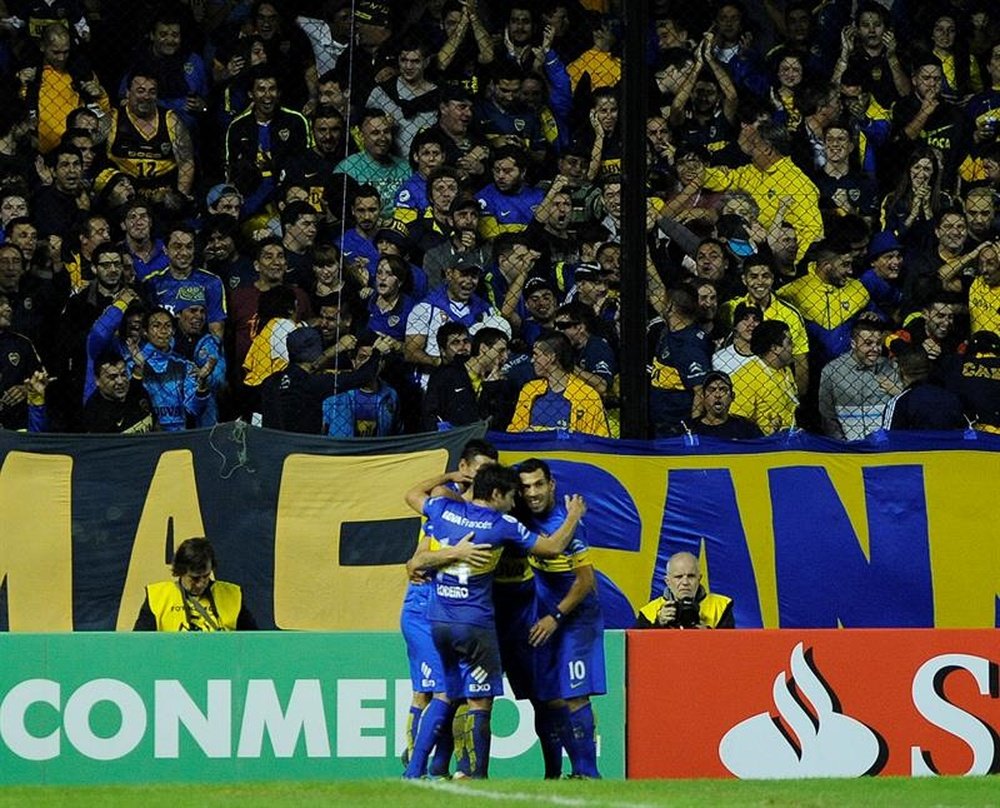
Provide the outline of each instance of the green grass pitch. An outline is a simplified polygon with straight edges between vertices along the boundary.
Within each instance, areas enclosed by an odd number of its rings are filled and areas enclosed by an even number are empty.
[[[446,804],[479,808],[502,808],[506,806],[553,806],[557,808],[649,808],[656,806],[711,808],[715,806],[799,806],[808,807],[883,806],[1000,806],[1000,780],[981,778],[874,778],[851,780],[766,781],[572,781],[550,782],[507,780],[480,783],[424,781],[414,783],[394,780],[317,783],[273,783],[218,786],[208,784],[84,787],[54,786],[0,787],[0,806],[58,806],[175,808],[179,805],[244,808],[292,806],[331,805],[341,808],[439,808]]]

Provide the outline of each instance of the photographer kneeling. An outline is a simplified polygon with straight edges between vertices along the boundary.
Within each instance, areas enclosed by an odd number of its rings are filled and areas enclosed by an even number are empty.
[[[701,583],[701,575],[697,558],[689,552],[678,552],[669,558],[666,569],[664,594],[640,608],[635,628],[666,628],[670,629],[701,628],[735,628],[733,613],[733,600],[725,596],[706,592]]]

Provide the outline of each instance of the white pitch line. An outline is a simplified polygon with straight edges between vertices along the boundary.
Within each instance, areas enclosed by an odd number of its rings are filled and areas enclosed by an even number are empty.
[[[452,782],[433,780],[421,780],[413,779],[408,782],[421,787],[486,800],[541,803],[569,808],[660,808],[654,805],[630,802],[626,803],[582,798],[564,797],[556,795],[531,794],[520,792],[498,793],[477,789],[471,789]]]

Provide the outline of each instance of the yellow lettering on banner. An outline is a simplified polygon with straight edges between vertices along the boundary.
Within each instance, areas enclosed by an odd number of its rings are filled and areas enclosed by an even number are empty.
[[[167,451],[160,457],[148,491],[132,548],[128,573],[119,609],[116,630],[131,630],[145,596],[144,589],[147,584],[170,578],[170,568],[164,564],[168,521],[173,518],[175,547],[188,538],[205,535],[194,471],[193,456],[189,450]]]
[[[1000,593],[1000,521],[997,517],[997,482],[1000,477],[1000,465],[995,454],[987,452],[943,452],[919,455],[925,469],[931,566],[935,591],[935,626],[939,628],[995,627],[997,597]]]
[[[70,456],[34,454],[12,451],[7,455],[0,472],[0,582],[6,581],[10,631],[35,632],[73,631],[71,484],[73,460]]]
[[[278,501],[275,534],[274,604],[275,624],[281,629],[379,631],[398,624],[398,615],[407,581],[402,565],[343,566],[339,564],[341,527],[344,522],[371,521],[417,517],[402,499],[415,482],[441,473],[448,465],[448,453],[444,448],[407,454],[348,456],[288,455],[284,464]],[[413,547],[418,539],[414,530]]]

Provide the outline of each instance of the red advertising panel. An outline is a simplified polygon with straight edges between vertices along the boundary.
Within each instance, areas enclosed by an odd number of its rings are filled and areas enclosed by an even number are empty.
[[[746,778],[847,777],[869,775],[985,774],[1000,771],[1000,698],[998,692],[999,635],[993,630],[631,631],[627,638],[627,773],[634,778],[742,777]]]

